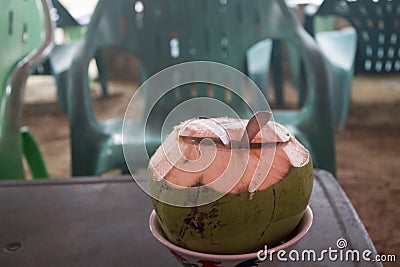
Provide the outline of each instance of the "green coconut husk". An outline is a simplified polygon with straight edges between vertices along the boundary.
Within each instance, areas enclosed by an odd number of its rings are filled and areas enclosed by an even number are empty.
[[[292,168],[286,177],[271,187],[261,191],[257,191],[251,199],[249,191],[237,194],[228,194],[216,201],[199,207],[179,207],[170,205],[154,199],[153,204],[161,226],[165,234],[170,241],[182,247],[201,252],[216,254],[229,254],[248,253],[257,251],[265,245],[269,247],[275,246],[290,235],[300,221],[308,204],[311,193],[313,181],[313,170],[311,161],[302,168]]]
[[[214,254],[238,254],[255,252],[267,246],[272,247],[278,244],[288,237],[298,224],[303,216],[310,198],[313,184],[313,171],[312,162],[308,152],[291,135],[288,139],[284,131],[285,139],[279,139],[280,143],[277,155],[282,159],[286,154],[307,153],[306,160],[284,160],[285,164],[272,163],[272,169],[287,165],[287,170],[278,170],[270,177],[255,191],[242,190],[247,186],[236,187],[224,195],[213,187],[197,187],[197,194],[190,193],[179,186],[168,181],[168,174],[174,167],[169,167],[168,172],[164,172],[164,176],[161,180],[155,169],[160,165],[150,164],[149,168],[152,178],[149,182],[155,210],[162,229],[169,240],[179,246],[195,251]],[[181,180],[194,182],[193,177],[186,179],[185,173],[175,172],[174,181]],[[183,207],[168,204],[172,198],[186,207]],[[188,184],[189,187],[199,186],[202,179],[200,175],[195,184]],[[214,198],[218,200],[205,204],[204,199]],[[179,141],[177,135],[168,141]],[[157,151],[155,157],[160,157],[161,152]],[[294,145],[289,147],[289,142]]]

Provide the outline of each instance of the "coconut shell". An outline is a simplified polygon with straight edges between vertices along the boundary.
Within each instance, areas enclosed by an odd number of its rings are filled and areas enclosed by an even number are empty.
[[[162,228],[168,239],[175,244],[194,251],[217,254],[227,254],[248,253],[257,251],[266,245],[270,247],[279,243],[291,233],[303,216],[311,194],[313,181],[313,169],[309,153],[282,125],[272,122],[267,123],[250,143],[260,145],[250,149],[233,149],[218,141],[221,131],[213,129],[215,122],[224,128],[231,142],[240,140],[248,121],[234,119],[218,118],[208,124],[207,120],[191,120],[178,125],[167,138],[151,159],[149,166],[151,175],[150,186],[152,190],[153,204]],[[195,186],[204,185],[196,198],[185,193],[184,188]],[[195,205],[214,193],[224,195],[217,200],[202,206]],[[179,199],[186,207],[180,207],[167,204],[170,198]],[[215,141],[213,146],[203,140],[208,139]]]

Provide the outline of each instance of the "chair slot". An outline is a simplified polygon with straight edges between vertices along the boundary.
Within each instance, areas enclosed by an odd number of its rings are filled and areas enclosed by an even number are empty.
[[[11,35],[13,34],[13,28],[14,18],[14,14],[13,10],[11,10],[9,11],[8,20],[8,34]]]
[[[377,60],[375,64],[375,69],[377,72],[381,72],[382,70],[382,61],[381,60]]]
[[[382,59],[384,55],[384,48],[383,47],[379,47],[377,51],[377,57],[380,59]]]
[[[179,39],[175,37],[171,39],[169,45],[170,43],[170,54],[172,58],[178,58],[180,54],[179,41]]]
[[[394,67],[395,71],[400,71],[400,60],[396,60],[395,65]]]
[[[139,29],[143,28],[143,24],[144,10],[144,5],[142,1],[136,1],[134,5],[135,16],[136,20],[136,25],[138,29]]]
[[[389,47],[387,54],[388,58],[392,59],[394,56],[394,47],[390,46],[392,47]]]
[[[378,38],[378,43],[381,45],[383,45],[385,41],[385,37],[384,33],[380,32],[382,33],[379,33]]]
[[[392,13],[392,4],[391,3],[387,3],[386,6],[386,12],[388,13]]]
[[[367,42],[369,41],[369,35],[367,31],[363,30],[361,33],[362,36],[366,43]]]
[[[377,16],[382,17],[382,9],[379,5],[376,10],[376,12]]]
[[[364,6],[360,6],[360,11],[362,15],[367,16],[368,16],[368,13],[365,7]]]
[[[378,22],[378,27],[380,30],[384,30],[384,23],[382,19],[379,19]]]
[[[366,48],[366,54],[369,58],[370,57],[373,55],[373,48],[369,45],[367,45]]]
[[[219,2],[219,11],[222,13],[226,11],[226,6],[228,2],[228,0],[218,0]]]
[[[140,1],[136,1],[134,7],[134,11],[135,9],[136,14],[143,14],[144,10],[144,6],[142,2]]]
[[[386,72],[390,72],[392,69],[392,61],[391,60],[387,60],[385,64],[385,70]]]
[[[22,42],[25,43],[28,41],[29,37],[28,27],[27,23],[25,23],[23,24],[22,37]]]
[[[229,39],[225,33],[223,33],[221,37],[220,46],[221,44],[221,51],[222,49],[221,54],[222,58],[228,58],[229,55],[228,52]]]
[[[390,42],[393,46],[394,45],[397,43],[397,34],[396,33],[392,33],[390,38]]]
[[[367,21],[367,26],[370,28],[374,28],[374,24],[372,19],[368,18]]]
[[[370,59],[366,59],[368,60],[365,60],[364,66],[365,70],[370,71],[372,67],[372,63]]]
[[[196,49],[194,44],[193,37],[191,34],[188,40],[189,46],[189,55],[194,56],[197,54],[197,49]]]

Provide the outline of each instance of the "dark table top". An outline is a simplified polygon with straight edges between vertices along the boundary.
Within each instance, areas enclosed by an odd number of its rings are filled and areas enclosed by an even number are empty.
[[[112,178],[81,178],[42,180],[38,181],[4,182],[0,183],[0,267],[33,266],[142,266],[180,266],[168,250],[154,239],[149,230],[148,219],[152,208],[150,198],[135,184],[130,176]],[[337,182],[328,172],[316,170],[314,186],[310,204],[314,214],[314,221],[309,233],[291,248],[300,251],[314,249],[318,256],[323,250],[336,249],[338,257],[340,250],[335,242],[342,237],[347,241],[347,247],[341,251],[356,250],[360,251],[360,262],[332,260],[325,254],[324,261],[314,262],[285,262],[286,266],[382,266],[378,263],[362,261],[363,250],[372,250],[371,258],[376,255],[375,249],[363,225],[353,207]]]

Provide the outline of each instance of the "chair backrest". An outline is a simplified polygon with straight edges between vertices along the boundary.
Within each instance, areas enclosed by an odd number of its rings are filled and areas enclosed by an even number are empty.
[[[84,40],[83,49],[74,57],[87,66],[90,59],[99,48],[106,47],[115,47],[123,49],[138,57],[147,75],[150,76],[169,66],[187,61],[202,60],[212,61],[226,64],[246,73],[246,50],[252,45],[266,38],[288,40],[295,43],[302,42],[296,33],[300,26],[296,18],[291,14],[283,0],[272,1],[254,0],[245,2],[238,0],[201,1],[193,0],[169,0],[135,1],[116,0],[114,1],[100,0],[93,15]],[[82,89],[74,88],[70,93],[71,106],[69,110],[72,126],[76,120],[89,125],[93,117],[87,88]],[[171,95],[164,98],[163,102],[175,105],[191,96],[191,90],[176,90]],[[231,97],[222,90],[216,90],[212,93],[215,98],[225,102]],[[198,86],[196,96],[210,93],[206,87]],[[313,92],[308,95],[311,102],[316,102],[319,92]],[[251,116],[244,112],[238,115]],[[233,98],[233,105],[237,104]]]
[[[23,109],[24,89],[27,78],[33,67],[39,63],[50,50],[52,45],[52,37],[53,27],[50,15],[49,3],[45,0],[28,0],[24,1],[12,0],[4,0],[0,2],[0,18],[2,27],[0,29],[0,113],[0,177],[15,178],[24,178],[24,173],[22,163],[22,144],[20,131]]]
[[[241,1],[236,0],[228,1],[224,0],[214,1],[177,0],[131,1],[117,0],[112,2],[100,0],[93,16],[87,38],[92,39],[91,43],[97,48],[107,46],[113,46],[125,49],[138,56],[149,73],[155,73],[169,66],[177,63],[199,59],[214,61],[234,66],[244,71],[244,51],[252,44],[266,37],[277,38],[285,38],[289,30],[291,24],[284,21],[284,17],[276,1],[253,1],[245,4]],[[279,30],[273,27],[279,25]]]
[[[389,0],[360,0],[356,1],[334,0],[329,0],[323,2],[317,13],[319,15],[335,15],[340,16],[348,20],[357,31],[358,39],[355,68],[356,73],[391,73],[400,72],[400,2]]]

